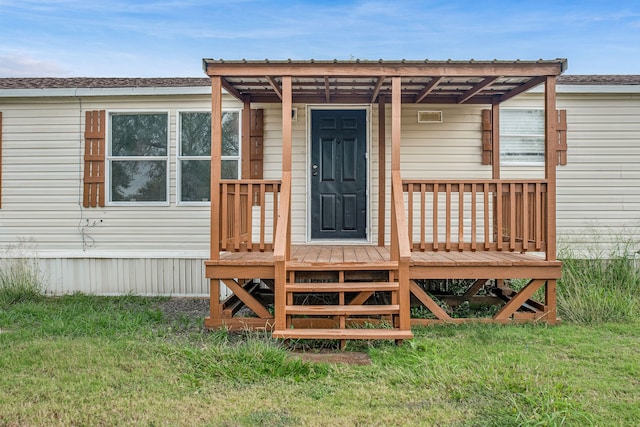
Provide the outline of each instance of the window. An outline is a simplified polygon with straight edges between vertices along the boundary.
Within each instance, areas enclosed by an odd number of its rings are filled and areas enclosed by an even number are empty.
[[[500,114],[500,159],[503,164],[517,163],[524,164],[544,164],[544,141],[545,137],[544,116],[544,110],[540,109],[501,109]]]
[[[111,113],[109,122],[110,130],[108,157],[109,179],[109,201],[116,203],[140,202],[151,203],[166,203],[168,199],[168,153],[169,149],[168,134],[168,113]]]
[[[178,201],[183,202],[207,202],[210,198],[210,188],[211,116],[209,112],[181,112],[179,116],[178,173],[180,178],[179,182]],[[240,167],[240,111],[224,111],[222,117],[222,150],[221,179],[239,179]]]

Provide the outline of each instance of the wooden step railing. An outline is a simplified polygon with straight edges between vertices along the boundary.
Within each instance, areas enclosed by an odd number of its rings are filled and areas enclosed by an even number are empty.
[[[406,195],[407,217],[411,250],[428,251],[545,251],[547,188],[546,180],[404,180],[401,184]]]
[[[277,180],[221,180],[220,185],[220,250],[237,252],[250,251],[272,251],[275,237],[281,182]]]
[[[411,259],[411,252],[407,221],[401,176],[400,171],[395,170],[391,172],[392,186],[391,200],[392,206],[392,221],[391,244],[391,260],[397,262],[398,266],[397,275],[397,279],[399,286],[398,298],[399,308],[399,329],[402,331],[410,331],[410,295],[409,266]]]
[[[282,178],[280,204],[278,211],[276,230],[274,240],[274,278],[275,330],[284,330],[286,327],[286,293],[287,263],[290,259],[291,253],[291,226],[290,222],[291,204],[291,172],[283,172]]]

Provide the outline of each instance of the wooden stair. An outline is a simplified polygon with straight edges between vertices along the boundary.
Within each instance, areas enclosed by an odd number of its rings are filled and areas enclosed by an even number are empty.
[[[365,264],[357,265],[328,265],[316,266],[309,264],[295,264],[287,267],[287,281],[285,288],[287,302],[284,308],[286,315],[286,328],[273,330],[272,334],[273,338],[292,339],[330,339],[339,340],[343,349],[347,340],[401,340],[413,338],[411,330],[399,330],[398,316],[400,312],[399,295],[400,286],[396,278],[396,264],[387,263],[372,270],[370,265]],[[322,320],[311,327],[292,327],[294,317],[298,320]],[[326,297],[327,304],[318,301],[307,305],[305,294],[319,298]],[[310,273],[327,281],[309,280]],[[336,327],[332,328],[323,327],[332,319]],[[374,301],[369,299],[377,293],[385,293]],[[372,276],[364,282],[362,278],[368,274]],[[380,281],[381,276],[387,281]]]
[[[272,335],[274,338],[295,339],[324,339],[343,340],[348,339],[357,340],[401,340],[414,338],[411,331],[402,331],[395,329],[362,329],[358,328],[342,329],[325,329],[318,328],[314,329],[290,329],[283,331],[273,331]]]

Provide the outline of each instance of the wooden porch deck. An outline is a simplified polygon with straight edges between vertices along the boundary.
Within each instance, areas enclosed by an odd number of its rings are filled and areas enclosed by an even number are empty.
[[[506,276],[501,278],[526,278],[530,276],[508,269],[513,266],[520,269],[524,267],[537,268],[554,271],[550,278],[560,278],[561,261],[548,261],[537,255],[512,252],[480,251],[473,252],[453,251],[447,252],[443,251],[431,252],[411,251],[410,268],[427,277],[412,277],[416,278],[462,278],[460,268],[479,267],[489,269],[493,275]],[[391,260],[390,248],[371,245],[322,245],[304,244],[306,245],[292,245],[291,260],[286,263],[290,269],[312,267],[318,270],[325,268],[336,270],[358,268],[378,269],[397,268],[398,263]],[[220,252],[220,260],[210,260],[205,263],[208,269],[218,267],[237,267],[242,269],[254,267],[267,267],[274,266],[273,252]],[[433,268],[435,272],[429,273],[423,268]]]
[[[357,326],[382,323],[396,325],[402,305],[399,298],[399,263],[392,260],[390,248],[371,245],[305,245],[292,245],[290,259],[286,264],[286,305],[281,308],[287,312],[288,330],[274,330],[274,317],[278,310],[275,285],[276,263],[273,252],[220,252],[220,259],[206,261],[207,277],[212,278],[212,310],[205,324],[209,327],[224,326],[231,329],[263,328],[274,332],[274,336],[286,338],[369,339],[406,339],[411,337],[410,332],[396,329],[378,329],[364,333]],[[444,322],[457,323],[471,320],[500,322],[527,321],[545,318],[550,311],[555,312],[554,299],[549,293],[555,291],[555,280],[561,276],[561,262],[544,260],[541,256],[506,251],[446,252],[428,252],[412,251],[408,269],[411,297],[408,309],[423,306],[417,313],[431,313],[427,318],[411,318],[412,325]],[[476,319],[454,318],[442,308],[443,302],[452,307],[465,303],[496,306],[496,314],[492,318]],[[467,288],[455,295],[443,292],[442,284],[449,281],[461,282]],[[220,281],[232,290],[233,295],[218,304],[213,297],[219,294]],[[522,290],[511,289],[509,281],[513,279],[528,279]],[[546,289],[544,302],[533,301],[533,293],[542,287]],[[240,316],[243,307],[249,308],[257,317]]]

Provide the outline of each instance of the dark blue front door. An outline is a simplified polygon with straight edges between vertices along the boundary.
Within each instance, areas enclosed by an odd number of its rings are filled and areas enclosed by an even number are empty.
[[[366,146],[366,110],[313,110],[311,120],[311,206],[311,238],[316,239],[366,239],[367,206],[366,191],[367,187]]]

